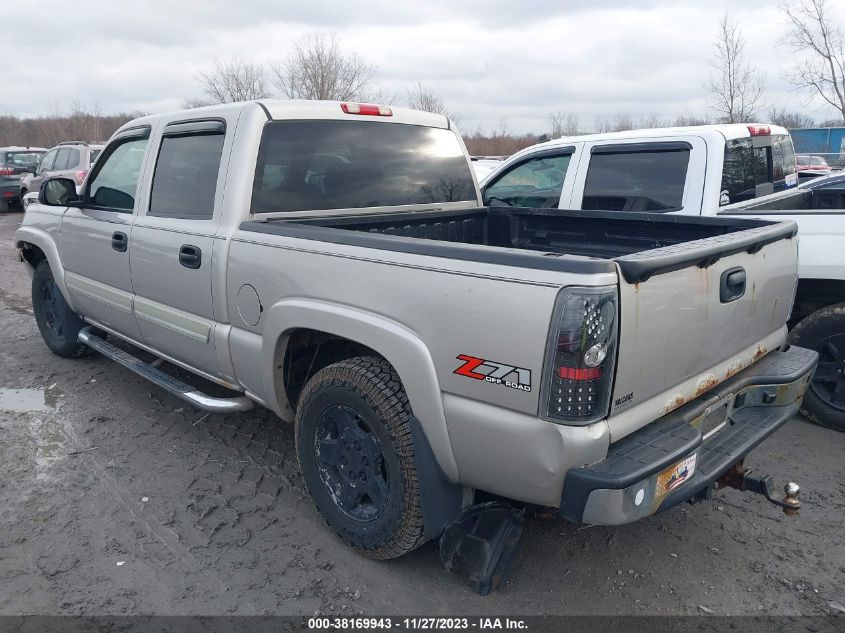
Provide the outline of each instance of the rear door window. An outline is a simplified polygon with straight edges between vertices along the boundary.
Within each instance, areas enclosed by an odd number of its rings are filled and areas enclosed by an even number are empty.
[[[593,147],[585,183],[581,209],[641,212],[667,212],[680,210],[683,206],[683,197],[690,157],[690,145],[683,142],[668,142],[662,143],[611,145]]]
[[[79,166],[80,160],[80,150],[75,148],[70,148],[66,164],[65,169],[75,169]]]
[[[346,121],[275,121],[266,124],[262,135],[253,187],[252,211],[256,213],[343,209],[440,203],[476,200],[476,190],[469,164],[459,139],[453,130],[382,122]]]
[[[221,132],[190,135],[163,136],[153,178],[148,216],[190,219],[209,219],[213,216],[215,196],[225,134]]]
[[[58,152],[53,167],[53,171],[58,171],[67,169],[68,161],[71,151],[69,148],[61,148]]]
[[[550,155],[541,155],[517,164],[500,176],[486,187],[484,193],[484,204],[492,206],[502,205],[518,207],[547,208],[558,208],[563,186],[572,156],[572,148],[567,151]]]

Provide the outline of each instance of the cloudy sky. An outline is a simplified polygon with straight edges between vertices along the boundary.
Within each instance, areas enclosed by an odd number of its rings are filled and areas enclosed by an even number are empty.
[[[347,2],[316,0],[147,0],[135,2],[111,0],[38,0],[34,2],[0,0],[5,56],[0,112],[30,117],[64,109],[72,102],[99,106],[103,112],[132,111],[158,112],[179,108],[184,98],[203,95],[196,73],[234,55],[261,63],[285,56],[295,38],[313,29],[337,33],[344,51],[354,52],[377,66],[379,83],[385,90],[401,94],[417,81],[437,92],[458,117],[462,130],[489,129],[504,119],[513,132],[545,131],[548,112],[559,110],[576,113],[583,129],[591,127],[596,120],[627,111],[636,120],[650,114],[672,117],[680,113],[705,114],[709,105],[702,87],[711,71],[708,65],[721,13],[728,11],[745,33],[748,59],[767,74],[766,102],[802,111],[817,119],[833,118],[835,111],[791,89],[783,77],[795,58],[781,41],[787,26],[775,0],[527,0],[503,2],[492,0],[427,0],[415,3],[393,0]],[[845,0],[830,0],[838,24],[845,24]]]

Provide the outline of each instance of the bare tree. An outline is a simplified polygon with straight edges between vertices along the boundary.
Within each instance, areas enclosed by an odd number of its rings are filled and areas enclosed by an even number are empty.
[[[368,63],[354,53],[342,53],[336,35],[320,32],[311,32],[295,41],[292,52],[285,58],[271,62],[271,82],[290,99],[347,100],[365,98],[376,73],[376,67]]]
[[[815,121],[810,117],[798,112],[790,112],[784,107],[770,106],[767,112],[767,119],[770,123],[792,129],[797,129],[810,128],[815,126]]]
[[[265,98],[269,96],[267,88],[264,70],[261,65],[238,58],[233,58],[226,62],[215,60],[213,70],[206,72],[202,71],[198,73],[198,77],[208,98],[211,103],[225,103],[243,101]]]
[[[558,110],[548,115],[548,119],[551,127],[549,134],[550,138],[559,138],[567,136],[573,136],[578,134],[578,117],[573,113],[568,113]]]
[[[650,129],[668,127],[668,123],[665,118],[655,113],[650,113],[640,120],[639,129]]]
[[[838,110],[840,118],[845,119],[845,42],[842,31],[833,21],[829,13],[827,0],[801,0],[800,2],[781,6],[788,20],[790,27],[787,37],[788,42],[796,52],[807,54],[806,58],[798,62],[788,79],[796,87],[809,90],[819,95],[824,101]]]
[[[765,75],[749,64],[745,56],[745,40],[740,30],[725,14],[720,20],[718,37],[714,44],[715,48],[715,57],[707,62],[715,69],[716,74],[712,75],[704,87],[711,94],[713,110],[718,113],[725,122],[735,123],[753,120],[761,105],[763,92],[765,87]]]
[[[443,100],[432,90],[422,85],[421,81],[417,83],[415,87],[407,91],[406,104],[411,108],[443,115],[452,118]]]
[[[187,97],[189,98],[184,98],[181,105],[183,109],[193,109],[208,106],[213,104],[213,102],[207,99],[199,97]]]
[[[711,120],[707,117],[703,117],[688,113],[684,113],[676,116],[673,122],[673,126],[678,127],[684,127],[706,125],[710,124]]]
[[[612,132],[625,131],[634,129],[633,121],[629,113],[618,112],[615,116],[612,125]]]

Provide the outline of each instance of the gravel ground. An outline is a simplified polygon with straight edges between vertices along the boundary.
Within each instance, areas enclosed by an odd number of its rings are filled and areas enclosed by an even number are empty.
[[[292,429],[266,411],[235,415],[204,415],[101,357],[64,360],[48,352],[32,317],[28,276],[11,248],[20,213],[0,214],[0,530],[0,614],[347,614],[767,614],[820,615],[845,611],[845,546],[842,528],[845,511],[845,436],[796,418],[758,449],[748,463],[758,472],[800,482],[804,504],[800,517],[789,518],[760,498],[728,489],[711,502],[681,507],[633,525],[616,528],[581,527],[554,520],[529,520],[508,583],[497,593],[483,599],[441,568],[436,548],[431,543],[403,559],[385,563],[367,560],[346,549],[329,533],[306,495],[294,455]]]

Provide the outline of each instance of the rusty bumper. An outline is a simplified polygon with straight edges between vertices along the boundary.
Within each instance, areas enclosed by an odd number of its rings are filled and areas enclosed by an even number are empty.
[[[794,346],[770,353],[750,367],[701,395],[693,401],[610,446],[607,459],[589,467],[570,470],[566,476],[560,510],[561,516],[571,521],[598,524],[619,524],[628,523],[709,493],[715,482],[797,412],[818,360],[817,352]]]

